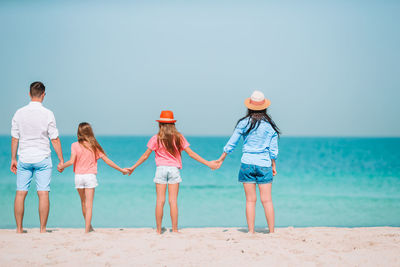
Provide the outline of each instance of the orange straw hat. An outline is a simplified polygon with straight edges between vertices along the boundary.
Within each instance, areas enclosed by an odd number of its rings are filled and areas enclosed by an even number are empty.
[[[263,110],[269,107],[271,103],[271,101],[265,98],[264,94],[261,92],[256,90],[252,93],[251,97],[246,99],[244,103],[245,103],[246,107],[251,110]]]
[[[166,110],[161,112],[159,120],[155,120],[158,122],[163,123],[174,123],[177,121],[174,118],[173,112],[169,110]]]

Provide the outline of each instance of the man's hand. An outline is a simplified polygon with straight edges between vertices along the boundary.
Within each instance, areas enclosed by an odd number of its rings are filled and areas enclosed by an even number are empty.
[[[60,161],[60,162],[57,167],[57,170],[61,173],[62,173],[64,169],[63,166],[64,163]]]
[[[18,147],[19,139],[12,137],[11,144],[11,161],[10,170],[15,174],[17,174],[17,151]]]
[[[14,172],[12,173],[17,174],[17,160],[13,159],[12,159],[10,167],[11,172]]]
[[[127,168],[123,168],[125,169],[121,169],[123,170],[121,171],[123,175],[126,175],[130,173],[128,169]]]

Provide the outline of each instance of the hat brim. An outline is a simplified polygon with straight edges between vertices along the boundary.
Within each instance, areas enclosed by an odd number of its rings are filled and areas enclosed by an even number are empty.
[[[161,120],[156,120],[157,122],[162,123],[174,123],[177,121],[175,120],[165,120],[159,119]]]
[[[259,105],[252,104],[250,101],[250,98],[247,98],[244,102],[245,105],[248,109],[253,110],[262,110],[266,109],[271,105],[271,101],[269,99],[265,99],[265,102],[263,104]]]

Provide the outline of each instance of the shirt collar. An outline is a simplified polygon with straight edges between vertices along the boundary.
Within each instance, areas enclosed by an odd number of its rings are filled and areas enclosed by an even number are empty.
[[[42,106],[42,103],[37,101],[30,101],[29,105],[36,106]]]

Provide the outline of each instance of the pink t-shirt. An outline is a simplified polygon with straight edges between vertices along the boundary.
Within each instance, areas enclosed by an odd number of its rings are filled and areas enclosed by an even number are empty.
[[[155,156],[156,166],[171,166],[178,167],[180,170],[182,167],[181,153],[180,153],[174,157],[174,156],[170,154],[162,144],[159,144],[158,139],[158,135],[154,135],[149,141],[147,145],[147,147],[153,151],[155,151]],[[184,149],[188,147],[190,145],[183,135],[182,136],[182,148]]]
[[[76,142],[71,145],[71,154],[75,154],[76,155],[76,159],[74,163],[74,170],[75,174],[97,174],[97,160],[100,158],[104,157],[104,154],[100,152],[95,156],[93,152],[77,142]]]

